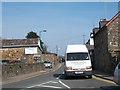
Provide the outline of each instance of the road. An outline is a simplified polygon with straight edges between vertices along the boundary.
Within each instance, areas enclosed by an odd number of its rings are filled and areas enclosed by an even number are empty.
[[[39,90],[41,87],[41,90],[44,89],[50,89],[48,90],[53,89],[51,90],[56,89],[72,89],[76,88],[80,90],[88,89],[93,90],[118,90],[116,89],[120,90],[120,87],[118,86],[113,82],[101,79],[94,76],[93,77],[92,79],[89,79],[85,77],[70,77],[67,79],[64,78],[64,74],[63,73],[64,69],[64,65],[63,64],[60,68],[47,74],[44,74],[36,77],[21,81],[9,84],[4,85],[1,87],[5,88],[9,88],[7,89],[13,88],[20,90],[28,90],[28,89],[32,90],[36,89]],[[4,88],[3,90],[5,90]]]

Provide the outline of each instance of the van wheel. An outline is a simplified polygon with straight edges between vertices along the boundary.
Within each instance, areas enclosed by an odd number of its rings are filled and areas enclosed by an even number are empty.
[[[91,79],[92,77],[92,75],[87,76]]]

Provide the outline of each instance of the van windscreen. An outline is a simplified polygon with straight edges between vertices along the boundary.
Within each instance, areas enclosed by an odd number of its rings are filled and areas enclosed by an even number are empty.
[[[89,58],[88,53],[82,52],[80,53],[67,53],[67,59],[68,61],[77,60],[89,60]]]

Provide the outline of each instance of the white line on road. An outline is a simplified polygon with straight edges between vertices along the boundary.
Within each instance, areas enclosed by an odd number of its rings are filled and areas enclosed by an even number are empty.
[[[45,87],[52,88],[63,88],[61,87],[52,86],[46,85],[41,85],[41,87]]]
[[[63,75],[60,75],[60,76],[55,79],[61,79],[59,78]],[[64,71],[62,74],[64,75]]]
[[[38,86],[42,86],[40,85],[46,84],[51,82],[53,81],[50,81],[43,83],[36,85],[34,85],[26,88],[32,88]]]
[[[65,84],[60,80],[59,80],[59,83],[68,88],[68,89],[72,89],[67,85]],[[60,79],[60,77],[63,75],[60,75],[60,76],[55,79]],[[64,73],[64,72],[63,71],[63,73]]]
[[[63,83],[63,82],[59,80],[59,83],[68,88],[68,89],[72,89],[67,85]]]
[[[51,83],[54,83],[55,84],[59,82],[51,81]]]
[[[36,85],[34,85],[26,88],[40,87],[44,87],[55,88],[63,88],[61,87],[52,86],[48,85],[44,85],[44,84],[53,83],[57,83],[59,82],[49,81],[44,83],[43,83]]]
[[[59,78],[63,75],[60,75],[60,76],[55,79],[61,79]]]

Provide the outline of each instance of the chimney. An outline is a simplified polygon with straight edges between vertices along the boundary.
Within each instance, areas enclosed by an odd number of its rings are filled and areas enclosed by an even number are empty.
[[[105,19],[100,19],[99,25],[99,29],[101,29],[108,21]]]
[[[94,29],[93,27],[93,34],[95,34],[99,31],[99,27],[95,27]]]

